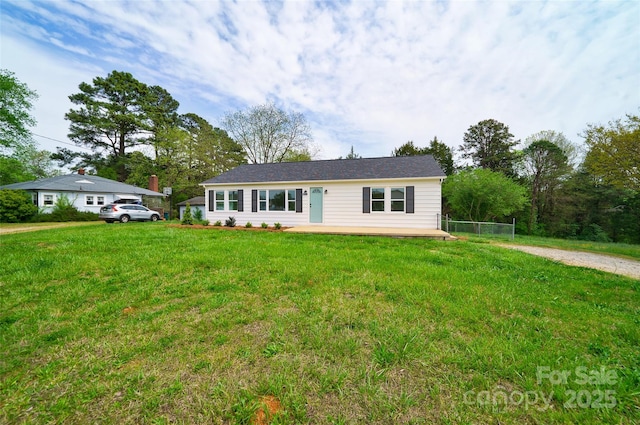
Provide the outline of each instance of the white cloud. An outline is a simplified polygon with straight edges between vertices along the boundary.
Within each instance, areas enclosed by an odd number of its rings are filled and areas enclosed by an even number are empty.
[[[435,135],[453,147],[459,144],[467,127],[490,117],[506,123],[520,139],[545,128],[563,132],[573,141],[588,122],[605,121],[636,111],[640,103],[640,3],[632,2],[386,2],[357,1],[348,3],[308,2],[127,2],[100,2],[10,3],[9,17],[3,20],[3,56],[25,54],[44,58],[60,71],[54,74],[34,69],[23,71],[36,81],[58,78],[53,87],[38,89],[42,97],[63,98],[76,91],[80,68],[83,82],[114,69],[130,71],[141,81],[166,87],[187,108],[216,123],[225,111],[269,101],[305,113],[327,158],[345,155],[352,144],[357,152],[367,156],[388,155],[394,148],[410,139],[423,146]],[[5,50],[5,31],[12,37],[11,50]],[[3,59],[3,68],[20,61]],[[13,70],[22,78],[22,68]]]

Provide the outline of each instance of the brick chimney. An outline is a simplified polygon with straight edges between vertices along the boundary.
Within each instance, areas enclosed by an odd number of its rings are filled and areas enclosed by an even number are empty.
[[[151,175],[149,178],[149,190],[157,192],[159,191],[159,184],[157,175]]]
[[[78,172],[79,175],[85,175],[85,169],[83,168],[79,168],[77,172]]]

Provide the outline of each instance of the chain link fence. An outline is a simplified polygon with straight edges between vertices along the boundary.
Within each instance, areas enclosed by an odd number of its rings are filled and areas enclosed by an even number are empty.
[[[515,236],[515,217],[512,223],[479,222],[471,221],[467,221],[451,220],[447,214],[442,220],[442,228],[448,233],[467,233],[480,236],[485,235],[501,236],[508,237],[513,240]]]

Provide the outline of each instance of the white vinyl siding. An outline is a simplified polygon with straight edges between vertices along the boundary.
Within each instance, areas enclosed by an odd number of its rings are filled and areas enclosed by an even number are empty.
[[[230,190],[243,189],[244,211],[232,213],[240,227],[248,222],[257,225],[264,222],[272,226],[276,221],[287,227],[310,224],[309,217],[310,187],[323,187],[323,226],[384,227],[396,227],[436,229],[441,208],[441,187],[440,178],[426,178],[424,179],[401,179],[344,181],[330,182],[292,182],[280,184],[269,183],[261,184],[250,183],[244,184],[205,186],[205,192],[209,197],[209,191]],[[300,188],[308,193],[302,196],[302,213],[292,213],[290,209],[295,203],[285,202],[285,211],[269,211],[269,190],[282,190],[289,195],[289,191],[295,192],[295,188]],[[363,187],[384,188],[385,212],[363,213]],[[224,222],[230,215],[228,211],[207,211],[206,219],[213,223],[218,220]],[[407,187],[413,186],[413,213],[408,213]],[[256,191],[257,212],[251,212],[252,189]],[[402,199],[396,189],[403,189]]]

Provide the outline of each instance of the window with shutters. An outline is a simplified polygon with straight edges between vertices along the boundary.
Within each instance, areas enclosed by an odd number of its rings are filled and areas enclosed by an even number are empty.
[[[260,190],[259,193],[259,210],[262,211],[266,211],[267,209],[267,191],[265,190]]]
[[[229,196],[229,210],[232,211],[237,211],[238,209],[238,191],[230,191],[228,192]]]
[[[292,190],[288,190],[287,193],[287,206],[288,206],[287,210],[290,211],[296,211],[296,190],[294,189]]]
[[[385,212],[385,188],[371,188],[371,212]]]
[[[405,212],[405,187],[400,188],[391,188],[391,212]]]
[[[217,191],[215,192],[215,196],[216,204],[215,202],[216,210],[217,211],[223,211],[224,209],[224,191]]]

